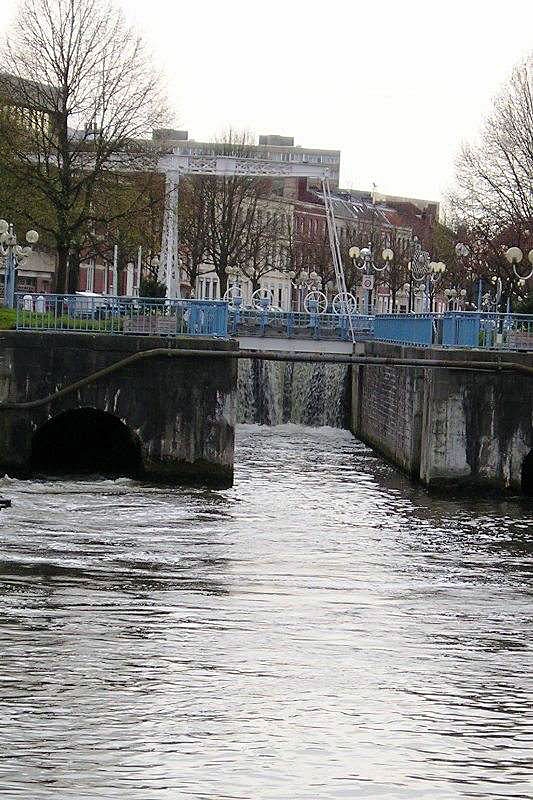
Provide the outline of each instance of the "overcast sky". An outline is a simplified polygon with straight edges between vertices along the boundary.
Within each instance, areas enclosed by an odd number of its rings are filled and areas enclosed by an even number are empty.
[[[341,186],[369,188],[374,181],[382,192],[439,199],[453,179],[453,162],[461,140],[475,135],[492,98],[508,75],[514,63],[533,47],[533,0],[450,0],[442,4],[418,0],[323,0],[270,0],[256,4],[251,0],[203,0],[199,2],[172,0],[120,0],[120,4],[151,46],[168,81],[168,90],[176,127],[187,129],[191,138],[210,139],[231,126],[255,133],[272,133],[294,136],[297,144],[342,150]],[[3,0],[2,6],[12,17],[17,0]]]

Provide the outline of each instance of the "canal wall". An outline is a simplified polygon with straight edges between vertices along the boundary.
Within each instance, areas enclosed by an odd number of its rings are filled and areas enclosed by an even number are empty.
[[[514,492],[523,490],[525,463],[533,447],[533,389],[531,377],[500,371],[483,372],[461,369],[461,363],[473,359],[493,362],[514,360],[533,365],[533,354],[431,349],[398,346],[375,342],[356,345],[356,354],[432,359],[447,358],[458,362],[458,369],[411,367],[393,367],[368,365],[352,367],[350,427],[355,436],[369,444],[428,488],[439,490],[480,488]]]
[[[111,417],[121,422],[128,435],[120,439],[124,443],[128,439],[139,452],[139,472],[148,477],[174,482],[198,482],[221,486],[232,485],[233,474],[237,363],[229,354],[239,346],[233,341],[202,338],[169,338],[138,336],[110,336],[103,334],[50,333],[5,331],[0,334],[0,405],[0,467],[0,471],[13,475],[33,474],[36,435],[54,420],[58,422],[46,440],[50,458],[60,446],[72,456],[76,448],[64,440],[66,427],[60,422],[69,420],[69,429],[80,436],[80,448],[88,448],[96,460],[100,451],[104,465],[111,460],[113,428],[105,425]],[[228,351],[228,358],[202,357],[173,358],[163,355],[135,361],[65,395],[34,407],[21,407],[17,404],[40,400],[71,384],[137,353],[154,348],[170,350],[210,349]],[[72,418],[72,412],[94,409],[99,415],[77,414]],[[98,448],[90,436],[102,436]],[[41,436],[40,453],[42,457],[45,446]],[[90,425],[92,433],[84,432],[84,425]]]

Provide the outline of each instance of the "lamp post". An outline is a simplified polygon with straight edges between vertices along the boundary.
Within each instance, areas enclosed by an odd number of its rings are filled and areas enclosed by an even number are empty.
[[[311,290],[319,290],[323,281],[315,270],[309,273],[302,268],[299,273],[297,273],[291,269],[287,274],[292,286],[298,290],[298,311],[301,312],[304,304],[304,299],[303,292]]]
[[[504,255],[507,261],[512,265],[514,274],[519,280],[528,281],[533,275],[533,249],[529,251],[527,258],[531,266],[529,270],[528,274],[520,274],[516,266],[521,263],[524,255],[522,251],[519,247],[513,246],[508,248]]]
[[[371,243],[366,247],[360,248],[356,246],[352,246],[349,250],[349,255],[355,267],[363,272],[363,288],[365,291],[365,296],[363,313],[368,315],[372,313],[372,294],[374,287],[374,277],[373,272],[381,273],[385,271],[395,256],[391,248],[384,248],[381,254],[383,264],[377,264],[374,259],[374,255]]]
[[[509,283],[509,289],[507,301],[507,313],[509,313],[511,308],[511,296],[514,286],[513,276],[517,279],[516,282],[518,290],[524,289],[527,281],[533,276],[533,249],[530,250],[527,257],[530,266],[526,267],[527,272],[523,270],[519,271],[518,266],[523,261],[524,255],[523,251],[518,246],[511,246],[505,251],[504,255],[506,259],[512,266],[513,274]]]
[[[429,264],[429,269],[426,281],[426,290],[427,294],[426,299],[427,311],[433,311],[435,290],[438,283],[442,278],[446,270],[446,265],[440,261],[439,262],[431,261]]]
[[[415,301],[418,300],[420,301],[421,309],[422,311],[426,310],[427,302],[428,302],[427,298],[426,285],[423,283],[419,283],[414,289],[414,295]],[[416,313],[414,309],[413,306],[413,312]]]
[[[484,293],[481,298],[481,307],[486,311],[491,311],[493,306],[496,313],[498,310],[502,293],[502,283],[501,278],[497,276],[493,276],[490,280],[490,282],[494,288],[494,294],[489,291]]]
[[[0,218],[0,255],[4,258],[5,264],[4,305],[5,306],[13,309],[16,284],[16,278],[17,270],[22,261],[30,255],[32,251],[32,245],[38,241],[39,237],[37,231],[30,229],[26,234],[26,240],[28,245],[24,247],[18,244],[13,225]]]

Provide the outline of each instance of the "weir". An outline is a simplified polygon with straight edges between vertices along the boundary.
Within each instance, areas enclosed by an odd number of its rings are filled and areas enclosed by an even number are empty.
[[[313,426],[349,427],[349,364],[274,362],[256,358],[240,360],[238,372],[237,422],[271,425],[294,423]]]

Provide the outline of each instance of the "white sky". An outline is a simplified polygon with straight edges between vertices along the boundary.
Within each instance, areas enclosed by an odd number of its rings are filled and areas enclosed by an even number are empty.
[[[533,47],[533,0],[450,0],[441,6],[430,0],[276,0],[202,0],[198,2],[171,0],[119,0],[125,13],[143,34],[167,78],[169,96],[177,127],[188,129],[190,138],[205,140],[220,134],[230,126],[258,133],[292,134],[299,145],[341,149],[341,187],[369,188],[374,180],[381,192],[438,199],[453,180],[453,161],[462,140],[475,135],[491,100],[517,60]],[[16,0],[2,0],[4,22],[15,13]]]

